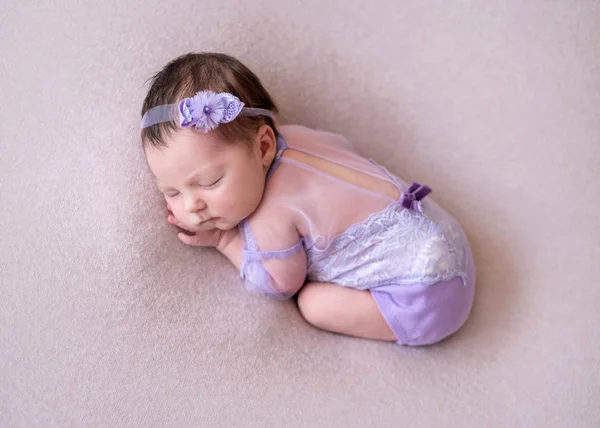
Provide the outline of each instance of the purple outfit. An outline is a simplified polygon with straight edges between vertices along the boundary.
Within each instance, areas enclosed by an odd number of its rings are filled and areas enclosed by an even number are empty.
[[[333,283],[371,292],[384,318],[396,335],[399,343],[407,345],[428,345],[443,339],[459,329],[469,314],[474,294],[475,269],[468,241],[458,222],[427,196],[432,190],[415,182],[410,186],[374,162],[363,158],[340,136],[297,126],[283,126],[278,141],[278,154],[268,175],[265,195],[257,212],[241,223],[240,228],[245,240],[241,273],[248,288],[279,298],[290,298],[298,289],[288,290],[286,284],[302,284],[304,280]],[[298,242],[283,245],[280,241],[287,219],[293,218],[298,227]],[[302,156],[286,156],[287,149]]]

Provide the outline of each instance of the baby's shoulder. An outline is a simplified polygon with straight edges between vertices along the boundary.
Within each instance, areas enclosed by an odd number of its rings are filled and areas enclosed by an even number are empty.
[[[266,194],[259,206],[248,219],[249,226],[260,243],[268,245],[264,250],[271,250],[283,248],[281,243],[290,244],[295,244],[298,237],[298,231],[293,210],[284,202],[271,199]]]
[[[263,197],[258,207],[252,215],[253,222],[259,222],[272,223],[272,225],[285,223],[289,217],[291,205],[290,202],[290,194],[293,189],[291,188],[286,189],[287,180],[281,176],[283,171],[278,171],[278,174],[274,174],[268,181]]]

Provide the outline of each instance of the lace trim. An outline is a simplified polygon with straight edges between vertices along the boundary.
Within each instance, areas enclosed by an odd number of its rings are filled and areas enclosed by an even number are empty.
[[[405,285],[424,284],[429,285],[459,277],[466,281],[466,260],[464,248],[458,247],[448,239],[442,227],[420,212],[403,208],[400,201],[395,201],[382,211],[371,214],[368,218],[349,227],[346,231],[332,239],[326,248],[320,249],[311,242],[307,247],[308,273],[311,280],[336,283],[360,289],[366,289],[389,284]],[[450,236],[459,237],[461,233],[454,225],[443,224]]]

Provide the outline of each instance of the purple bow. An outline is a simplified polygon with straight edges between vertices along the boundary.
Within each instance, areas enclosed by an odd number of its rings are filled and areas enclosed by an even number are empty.
[[[403,192],[401,198],[401,204],[404,208],[409,209],[418,209],[418,202],[423,199],[432,192],[432,189],[425,185],[424,185],[415,182],[410,185],[407,192]]]

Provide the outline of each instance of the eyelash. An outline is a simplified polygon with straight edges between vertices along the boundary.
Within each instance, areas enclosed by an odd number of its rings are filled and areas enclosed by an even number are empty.
[[[204,186],[200,184],[197,185],[204,188],[209,188],[214,186],[222,180],[223,176],[221,177],[211,184]]]
[[[200,187],[205,188],[210,188],[214,186],[219,183],[222,179],[224,177],[220,177],[220,178],[211,184],[207,185],[204,186],[198,183],[197,185]],[[179,195],[180,193],[181,192],[177,192],[173,194],[166,194],[164,195],[170,198],[173,198]]]

